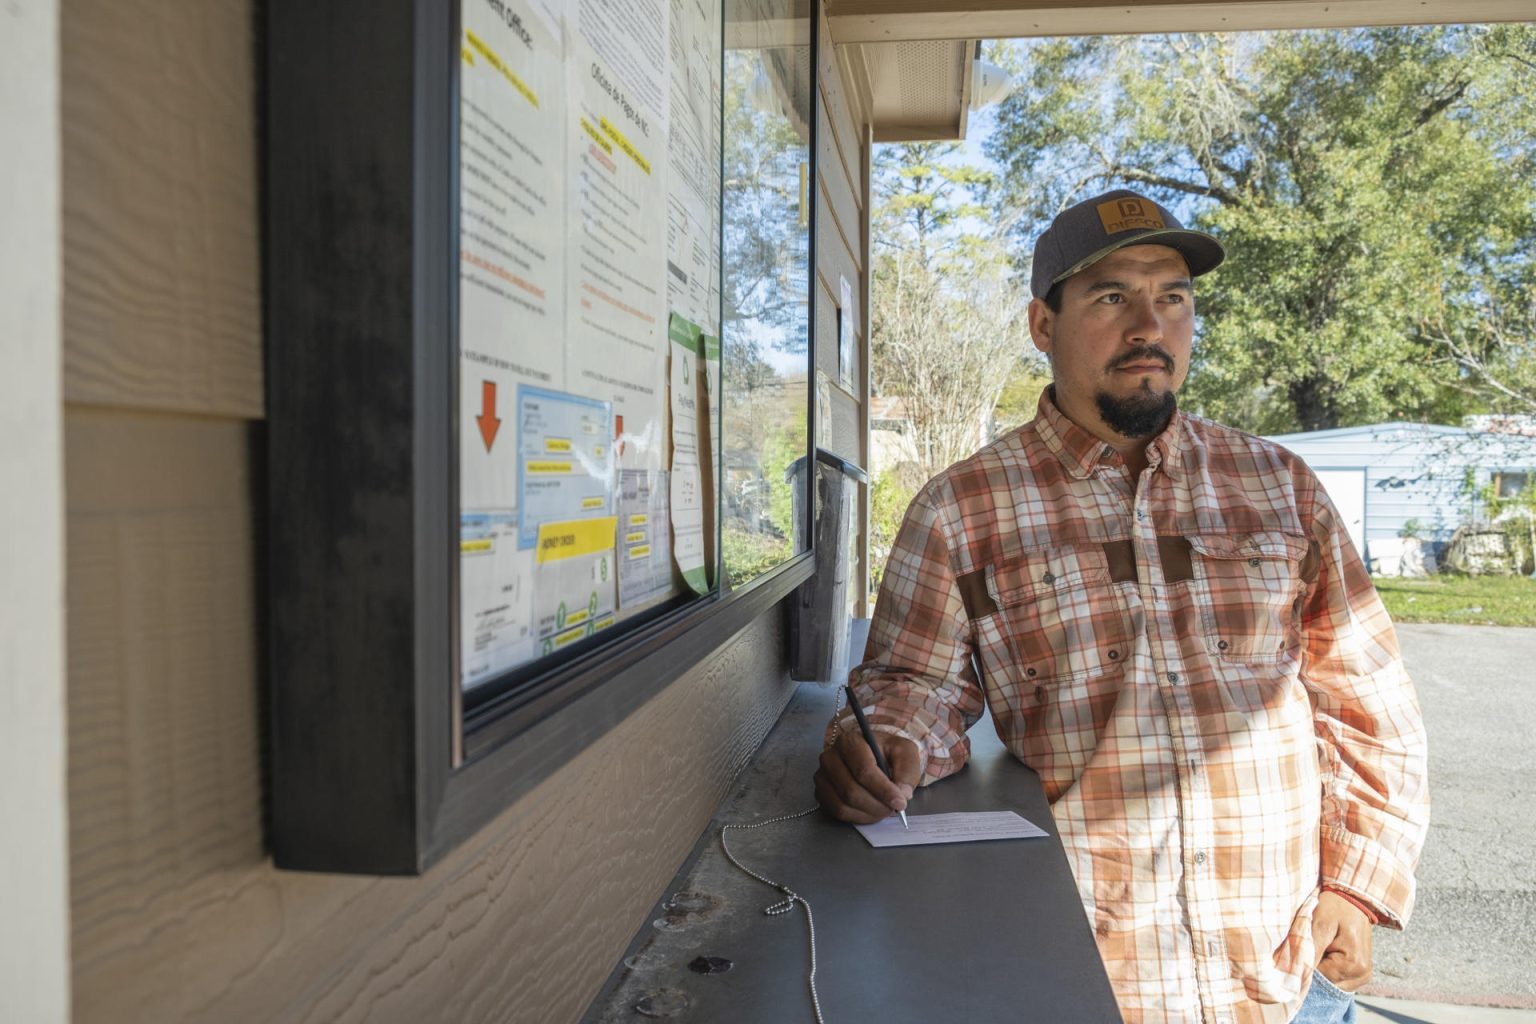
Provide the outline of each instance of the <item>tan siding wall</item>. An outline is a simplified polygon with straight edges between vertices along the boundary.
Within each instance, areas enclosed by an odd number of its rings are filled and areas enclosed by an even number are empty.
[[[831,420],[824,433],[826,448],[863,467],[870,465],[866,427],[868,331],[867,287],[868,241],[867,208],[869,164],[867,82],[861,82],[862,64],[853,67],[833,41],[825,18],[820,28],[818,60],[816,277],[814,325],[817,369],[831,379]],[[849,600],[857,616],[865,615],[868,567],[862,562],[867,548],[867,488],[860,488],[854,550],[861,562],[850,566]],[[838,315],[842,279],[847,279],[852,297],[855,340],[853,364],[845,368],[846,388],[839,386]]]
[[[868,316],[864,307],[865,246],[863,168],[864,129],[859,99],[849,96],[837,50],[823,21],[820,35],[817,176],[816,281],[815,331],[817,368],[832,381],[833,416],[827,434],[827,448],[861,465],[866,465],[865,440],[859,427]],[[847,367],[848,391],[839,388],[838,317],[841,278],[849,282],[853,302],[856,343],[854,365]]]
[[[69,0],[62,8],[65,408],[72,988],[77,1021],[573,1021],[585,1007],[788,697],[781,615],[766,615],[572,761],[421,879],[372,879],[276,872],[262,844],[261,379],[253,14],[250,1]],[[831,265],[861,292],[861,258],[840,242]],[[860,167],[859,129],[833,121],[853,169]],[[833,426],[846,447],[853,417],[841,407]],[[862,237],[857,222],[842,226],[849,240]]]
[[[62,6],[63,199],[65,214],[65,398],[73,402],[254,418],[264,411],[260,338],[253,19],[250,0],[67,0]]]
[[[0,123],[5,129],[5,150],[0,160],[0,446],[0,736],[0,1021],[55,1024],[69,1019],[69,918],[67,869],[64,573],[61,384],[58,43],[58,2],[0,5]]]

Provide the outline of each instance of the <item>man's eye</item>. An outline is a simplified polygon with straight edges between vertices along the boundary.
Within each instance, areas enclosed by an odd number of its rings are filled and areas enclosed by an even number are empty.
[[[1100,297],[1100,301],[1109,304],[1118,304],[1124,301],[1124,297],[1117,293],[1107,293]]]
[[[1167,293],[1164,297],[1166,301],[1176,304],[1183,304],[1186,300],[1186,296],[1180,293]]]

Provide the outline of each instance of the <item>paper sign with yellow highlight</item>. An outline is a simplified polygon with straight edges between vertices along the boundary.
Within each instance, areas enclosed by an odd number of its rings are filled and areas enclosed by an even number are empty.
[[[572,558],[589,556],[610,551],[613,547],[617,518],[609,517],[560,523],[544,524],[539,531],[536,560],[540,564]]]
[[[595,631],[596,621],[613,615],[616,605],[618,572],[615,559],[616,515],[598,518],[542,524],[537,534],[534,581],[534,628],[538,641],[553,640],[557,647]]]
[[[672,596],[677,590],[672,564],[668,526],[669,475],[660,471],[620,470],[617,512],[624,525],[620,554],[620,608],[629,609]]]

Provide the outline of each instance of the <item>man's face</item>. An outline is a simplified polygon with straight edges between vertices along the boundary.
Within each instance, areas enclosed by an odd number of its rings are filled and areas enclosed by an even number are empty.
[[[1054,313],[1038,298],[1028,308],[1035,346],[1052,360],[1057,405],[1069,418],[1088,428],[1098,423],[1123,438],[1147,438],[1160,429],[1174,408],[1173,396],[1187,375],[1194,325],[1194,310],[1189,269],[1181,254],[1171,247],[1151,244],[1123,247],[1062,283],[1061,310]]]

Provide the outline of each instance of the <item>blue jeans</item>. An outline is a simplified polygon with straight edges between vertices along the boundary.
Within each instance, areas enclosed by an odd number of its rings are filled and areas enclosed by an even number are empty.
[[[1311,984],[1303,1003],[1296,1016],[1292,1018],[1291,1024],[1356,1024],[1355,996],[1338,988],[1318,970],[1313,975]]]

